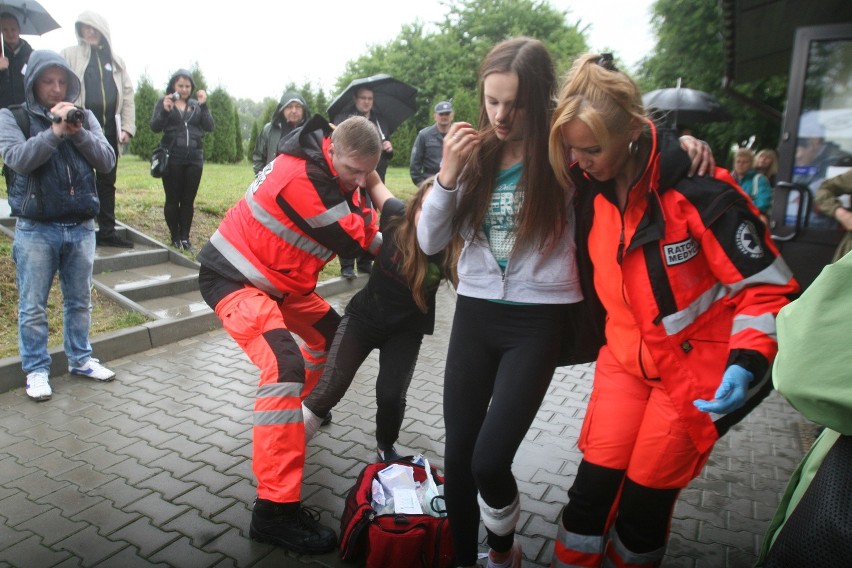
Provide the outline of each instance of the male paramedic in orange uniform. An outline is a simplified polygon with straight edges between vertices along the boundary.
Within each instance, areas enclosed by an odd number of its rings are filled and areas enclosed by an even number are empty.
[[[374,171],[381,153],[381,140],[374,125],[360,116],[344,121],[334,129],[317,115],[286,140],[283,153],[263,168],[243,198],[231,209],[197,257],[201,264],[199,279],[203,297],[221,319],[226,330],[260,369],[260,378],[254,406],[253,470],[257,480],[257,495],[250,527],[250,537],[300,553],[318,554],[333,550],[338,542],[334,530],[321,524],[316,513],[302,506],[300,496],[305,456],[305,437],[301,403],[318,381],[340,317],[315,290],[320,270],[337,255],[358,256],[364,251],[375,256],[381,244],[375,211],[360,202],[358,187],[387,192]],[[291,332],[305,341],[299,347]]]

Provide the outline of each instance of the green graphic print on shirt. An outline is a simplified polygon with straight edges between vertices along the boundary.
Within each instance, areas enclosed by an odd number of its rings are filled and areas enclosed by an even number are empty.
[[[493,255],[502,269],[505,270],[515,242],[515,226],[518,212],[523,200],[523,189],[518,186],[521,178],[522,166],[520,162],[507,169],[498,172],[490,206],[483,223],[483,228],[488,240]]]

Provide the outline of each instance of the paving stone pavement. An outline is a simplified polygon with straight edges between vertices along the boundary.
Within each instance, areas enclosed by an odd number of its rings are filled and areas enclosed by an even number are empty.
[[[119,375],[116,381],[102,384],[68,376],[53,377],[54,397],[42,404],[29,401],[21,387],[0,396],[0,567],[224,567],[345,566],[334,553],[318,556],[297,556],[247,538],[247,529],[255,492],[251,466],[251,414],[257,371],[225,332],[219,330],[108,363]],[[809,424],[775,392],[750,417],[719,442],[701,476],[682,493],[677,506],[664,568],[739,568],[753,565],[766,527],[789,476],[803,454],[802,427]],[[548,565],[552,554],[555,523],[581,457],[575,445],[590,391],[593,369],[592,365],[558,368],[540,411],[516,457],[514,469],[522,494],[519,530],[527,567]],[[374,353],[365,363],[344,400],[334,409],[332,425],[322,428],[309,447],[303,491],[304,504],[320,509],[323,521],[337,528],[345,496],[363,466],[374,459],[375,376],[378,362]],[[441,291],[435,336],[426,337],[408,396],[408,407],[399,446],[411,453],[423,452],[440,469],[443,465],[442,376],[454,301],[451,291]],[[350,294],[329,298],[340,312]]]

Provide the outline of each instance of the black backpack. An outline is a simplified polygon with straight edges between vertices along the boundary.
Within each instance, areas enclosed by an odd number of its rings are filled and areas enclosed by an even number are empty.
[[[16,104],[8,107],[8,110],[10,110],[15,118],[17,125],[23,133],[26,139],[30,139],[30,119],[23,104]],[[2,173],[6,183],[7,193],[14,183],[16,173],[4,163],[2,167]]]

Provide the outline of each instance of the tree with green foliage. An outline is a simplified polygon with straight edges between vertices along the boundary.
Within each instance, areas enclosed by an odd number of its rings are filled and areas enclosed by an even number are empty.
[[[335,83],[339,94],[354,78],[386,73],[417,88],[418,109],[414,116],[403,123],[391,137],[396,150],[391,166],[407,166],[412,145],[418,131],[433,122],[432,111],[434,104],[442,100],[452,100],[457,119],[478,123],[479,107],[476,79],[481,61],[494,44],[510,37],[526,35],[540,39],[551,51],[560,74],[565,71],[576,56],[588,49],[585,37],[576,24],[569,24],[567,12],[555,9],[545,0],[463,0],[450,4],[444,21],[438,24],[439,32],[427,33],[421,22],[405,25],[397,37],[386,44],[374,46],[365,54],[347,64],[345,72]]]
[[[252,124],[251,134],[248,143],[247,154],[249,158],[251,158],[257,143],[257,139],[260,133],[261,126],[258,121],[254,121]]]
[[[195,86],[196,90],[202,90],[209,91],[205,78],[198,62],[197,61],[192,64],[191,69],[189,69],[192,76],[192,79]],[[195,97],[195,92],[191,96]]]
[[[238,112],[241,134],[244,140],[249,140],[251,136],[251,131],[254,123],[261,119],[260,117],[267,101],[272,100],[271,97],[267,97],[260,101],[254,101],[250,99],[239,98],[234,101],[235,106]]]
[[[271,121],[276,110],[280,103],[280,101],[269,98],[264,100],[266,103],[263,109],[260,122],[261,122],[261,131],[265,124]]]
[[[235,139],[235,145],[236,153],[234,159],[234,163],[240,162],[244,159],[245,155],[244,141],[242,136],[240,127],[239,114],[236,108],[234,108],[234,121],[235,127],[234,131]]]
[[[207,105],[213,117],[215,127],[214,131],[205,136],[204,159],[214,163],[235,163],[237,150],[235,143],[238,127],[235,123],[235,112],[232,99],[223,88],[217,88],[208,95]]]
[[[151,156],[152,151],[160,143],[160,135],[154,133],[149,126],[153,110],[161,95],[153,86],[150,79],[147,75],[143,75],[138,82],[134,96],[137,131],[130,141],[129,152],[146,160]]]
[[[727,165],[731,146],[744,141],[754,135],[756,149],[777,147],[781,124],[726,96],[722,88],[724,69],[721,8],[719,3],[700,0],[657,0],[652,7],[652,25],[656,32],[657,40],[654,54],[642,62],[637,79],[644,92],[662,88],[675,87],[680,78],[682,86],[710,93],[734,115],[734,121],[711,124],[689,125],[695,135],[709,142],[720,165]],[[786,96],[786,76],[751,82],[746,79],[736,88],[740,92],[782,112]]]

